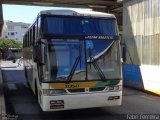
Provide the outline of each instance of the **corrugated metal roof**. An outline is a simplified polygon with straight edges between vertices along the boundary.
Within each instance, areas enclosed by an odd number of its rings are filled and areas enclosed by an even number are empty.
[[[124,4],[124,12],[123,16],[124,16],[123,22],[123,26],[124,38],[126,42],[128,49],[128,53],[131,55],[128,55],[127,63],[131,63],[130,59],[132,59],[133,63],[139,65],[143,64],[152,65],[160,65],[160,0],[132,0],[125,3]]]

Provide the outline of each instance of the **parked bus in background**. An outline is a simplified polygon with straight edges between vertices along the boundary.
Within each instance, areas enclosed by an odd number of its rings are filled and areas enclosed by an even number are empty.
[[[24,65],[25,75],[30,86],[34,92],[43,111],[54,111],[87,108],[109,106],[114,106],[121,105],[122,97],[122,82],[120,44],[118,33],[117,25],[115,16],[111,14],[102,13],[93,11],[71,10],[48,10],[46,11],[41,11],[35,21],[30,27],[24,36],[23,45],[23,59]]]

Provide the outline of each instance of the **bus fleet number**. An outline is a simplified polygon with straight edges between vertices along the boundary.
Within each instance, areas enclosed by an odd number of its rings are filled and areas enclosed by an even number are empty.
[[[68,85],[65,85],[66,88],[79,88],[79,85],[77,84],[72,84]]]

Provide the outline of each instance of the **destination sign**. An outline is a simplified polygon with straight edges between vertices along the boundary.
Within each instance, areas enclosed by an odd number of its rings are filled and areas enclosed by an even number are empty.
[[[109,40],[112,39],[110,40],[116,39],[114,38],[118,36],[98,36],[92,35],[90,36],[85,36],[85,39],[105,39]]]
[[[115,35],[114,36],[110,35],[66,35],[62,34],[64,35],[60,34],[44,34],[42,38],[47,39],[45,38],[52,39],[72,39],[87,40],[119,40],[119,36]]]

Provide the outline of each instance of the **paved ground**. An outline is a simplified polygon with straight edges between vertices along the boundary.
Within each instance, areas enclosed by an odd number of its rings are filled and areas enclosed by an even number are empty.
[[[113,107],[95,108],[91,109],[75,110],[66,111],[58,112],[54,112],[46,113],[42,112],[37,102],[35,97],[30,89],[26,83],[24,76],[23,69],[20,67],[15,67],[7,68],[9,67],[5,68],[2,68],[2,73],[5,83],[5,95],[6,101],[7,113],[11,115],[18,115],[19,119],[20,120],[125,120],[131,118],[132,113],[133,114],[159,114],[160,112],[160,97],[159,97],[152,95],[147,94],[136,90],[125,88],[123,90],[123,99],[122,106],[118,107]],[[11,77],[8,76],[13,76]],[[160,115],[159,118],[160,120]]]

